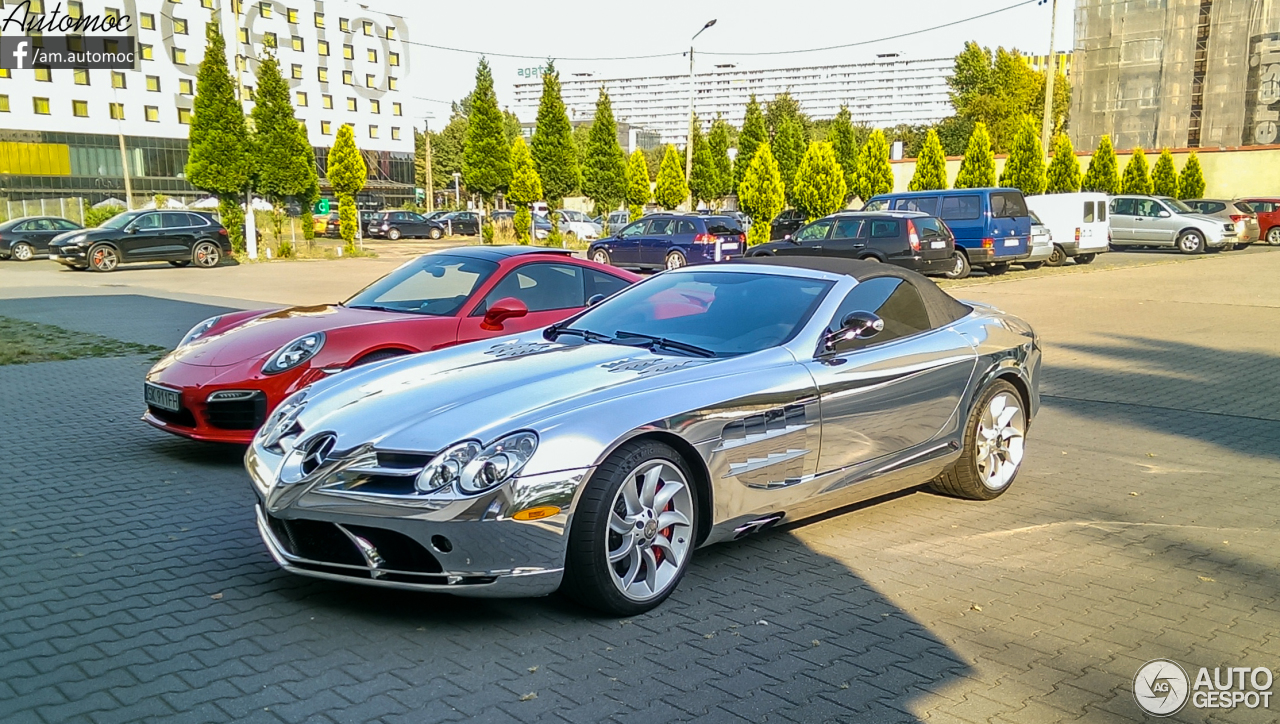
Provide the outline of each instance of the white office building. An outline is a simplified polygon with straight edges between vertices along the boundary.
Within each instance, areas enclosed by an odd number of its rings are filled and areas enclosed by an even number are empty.
[[[189,199],[202,195],[184,180],[188,131],[192,118],[196,78],[206,45],[206,24],[216,19],[227,41],[228,65],[244,87],[244,107],[248,111],[259,58],[271,44],[293,93],[297,116],[305,123],[323,173],[327,150],[342,124],[351,124],[371,170],[366,193],[396,202],[413,196],[413,123],[405,81],[410,69],[406,22],[398,16],[373,11],[361,3],[329,0],[29,0],[29,14],[58,12],[73,17],[96,15],[130,19],[127,34],[135,38],[140,57],[134,70],[23,69],[0,71],[0,197],[82,196],[94,200],[123,194],[123,158],[127,158],[135,198],[161,193]],[[0,19],[23,11],[14,0],[0,0]]]
[[[721,65],[697,73],[693,83],[695,111],[705,125],[718,114],[734,125],[741,125],[750,94],[763,104],[779,94],[789,92],[812,119],[834,118],[842,104],[849,107],[854,122],[878,127],[932,123],[953,114],[946,78],[953,73],[954,58],[908,59],[889,53],[869,62],[750,71]],[[684,145],[687,135],[690,84],[688,75],[614,78],[577,74],[561,78],[563,99],[573,119],[592,115],[601,85],[608,91],[617,120],[660,133],[664,143]],[[514,84],[514,111],[525,121],[535,120],[541,91],[540,79]]]

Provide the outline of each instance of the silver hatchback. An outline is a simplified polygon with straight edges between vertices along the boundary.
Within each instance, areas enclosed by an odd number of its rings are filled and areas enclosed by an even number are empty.
[[[1237,241],[1236,225],[1213,217],[1199,214],[1178,199],[1140,195],[1121,195],[1112,198],[1110,204],[1111,247],[1136,247],[1174,248],[1185,254],[1201,254],[1207,249],[1232,248]]]
[[[1219,199],[1197,199],[1183,201],[1186,205],[1202,215],[1214,217],[1225,223],[1229,222],[1235,225],[1238,237],[1236,243],[1236,247],[1245,246],[1260,240],[1261,236],[1257,214],[1251,211],[1244,203],[1233,200]]]

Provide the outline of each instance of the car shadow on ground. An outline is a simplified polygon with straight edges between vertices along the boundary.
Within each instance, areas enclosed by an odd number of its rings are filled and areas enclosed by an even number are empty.
[[[0,316],[53,325],[76,331],[91,333],[135,343],[152,344],[172,349],[193,326],[212,316],[237,311],[224,307],[163,299],[143,295],[122,294],[79,296],[26,298],[0,300]]]

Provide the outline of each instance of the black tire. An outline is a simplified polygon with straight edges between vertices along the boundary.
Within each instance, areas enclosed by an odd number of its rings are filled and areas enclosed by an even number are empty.
[[[185,267],[191,264],[191,260],[170,260],[168,263],[175,267]]]
[[[1085,254],[1081,254],[1072,258],[1076,264],[1085,265],[1092,263],[1097,257],[1097,253],[1089,253]]]
[[[882,260],[874,256],[867,256],[862,258],[859,260],[866,262],[878,263]]]
[[[1025,404],[1013,385],[1003,380],[996,380],[987,386],[978,397],[971,411],[965,427],[961,456],[949,467],[929,484],[931,489],[939,493],[972,500],[990,500],[998,497],[1011,487],[1020,469],[1020,463],[1009,480],[1002,487],[992,488],[984,482],[978,469],[977,444],[978,427],[983,413],[998,394],[1010,395],[1021,405]]]
[[[1273,226],[1266,232],[1265,239],[1268,245],[1276,246],[1280,246],[1280,226]]]
[[[684,254],[678,250],[673,250],[667,254],[664,263],[664,268],[669,270],[683,267],[687,265],[687,260]]]
[[[608,251],[602,248],[598,248],[591,252],[591,260],[597,263],[608,265],[612,262]]]
[[[1042,261],[1038,261],[1036,262],[1022,262],[1021,265],[1024,270],[1035,270],[1041,268],[1046,263]]]
[[[1191,255],[1204,253],[1205,249],[1205,241],[1202,233],[1197,231],[1188,230],[1179,235],[1177,242],[1177,248],[1181,253]]]
[[[572,519],[566,559],[566,568],[561,590],[582,605],[616,616],[633,616],[649,611],[661,604],[679,584],[692,557],[692,547],[696,538],[698,495],[692,495],[693,514],[688,551],[678,571],[663,590],[652,598],[640,602],[625,596],[614,582],[607,557],[610,531],[609,524],[614,502],[622,485],[628,481],[629,474],[650,461],[663,461],[677,468],[691,485],[695,479],[683,457],[667,444],[651,440],[641,440],[623,444],[596,469],[581,495]]]
[[[1051,267],[1057,267],[1062,265],[1066,262],[1067,256],[1065,251],[1060,245],[1054,244],[1052,253],[1045,263]]]
[[[968,277],[971,272],[971,266],[965,253],[959,250],[955,250],[952,257],[954,265],[950,270],[942,275],[948,279],[963,279]]]
[[[394,241],[400,239],[402,235],[401,231],[397,228],[393,227],[387,231],[387,239]]]
[[[203,268],[214,268],[221,262],[222,252],[218,244],[210,241],[200,241],[195,244],[192,253],[192,259],[197,266]]]
[[[30,261],[34,255],[34,248],[25,242],[18,242],[12,246],[10,257],[17,261]]]
[[[990,276],[997,276],[1002,275],[1008,271],[1010,267],[1010,262],[999,262],[986,265],[983,267],[983,271]]]
[[[109,272],[114,270],[119,264],[119,255],[115,248],[106,244],[97,244],[90,248],[86,257],[88,261],[88,268],[98,272]]]
[[[443,237],[443,231],[438,227],[432,227],[428,232],[428,237],[433,240],[437,240]]]
[[[360,358],[350,366],[357,367],[405,355],[408,353],[398,350],[379,350],[368,354]]]

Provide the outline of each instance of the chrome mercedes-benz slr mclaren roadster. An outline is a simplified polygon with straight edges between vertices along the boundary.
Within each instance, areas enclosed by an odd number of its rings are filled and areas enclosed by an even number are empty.
[[[542,330],[377,363],[325,379],[285,399],[257,435],[245,458],[258,499],[257,525],[273,559],[287,571],[334,580],[473,596],[534,596],[562,589],[584,604],[622,616],[656,607],[678,585],[695,549],[927,482],[936,491],[972,499],[993,499],[1010,487],[1024,457],[1024,436],[1038,407],[1039,339],[1027,323],[990,307],[957,302],[923,276],[889,265],[834,259],[792,257],[675,270],[659,274]]]

